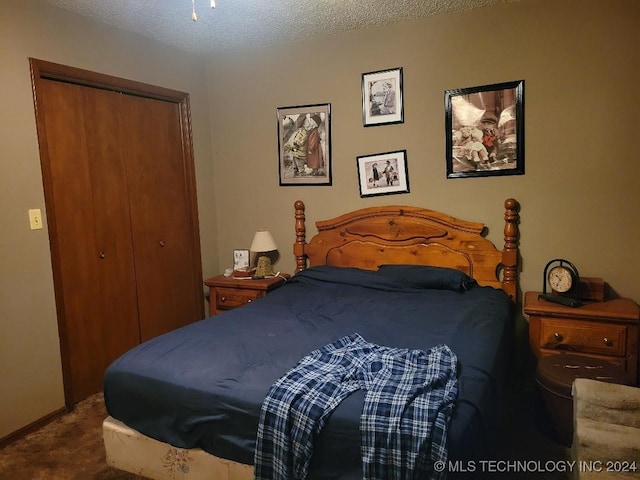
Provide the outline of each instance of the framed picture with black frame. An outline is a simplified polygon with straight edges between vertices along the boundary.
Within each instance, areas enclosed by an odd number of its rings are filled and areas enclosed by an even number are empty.
[[[324,104],[294,106],[277,108],[278,159],[279,165],[279,186],[324,185],[331,185],[332,181],[331,162],[331,126],[330,103]]]
[[[525,173],[524,143],[524,80],[445,91],[446,172],[447,178],[484,177],[489,176],[520,175]]]
[[[366,127],[380,125],[396,124],[404,122],[403,113],[403,68],[394,68],[386,70],[366,73],[362,74],[362,97],[363,125]]]
[[[399,150],[390,152],[359,156],[357,158],[357,164],[360,194],[361,197],[365,197],[394,194],[409,193],[409,186],[407,160],[406,150]]]

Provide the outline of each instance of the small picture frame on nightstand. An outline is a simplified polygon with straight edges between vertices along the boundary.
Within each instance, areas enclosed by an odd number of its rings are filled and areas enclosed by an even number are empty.
[[[250,265],[250,251],[247,249],[233,249],[233,271],[244,270],[248,270]]]

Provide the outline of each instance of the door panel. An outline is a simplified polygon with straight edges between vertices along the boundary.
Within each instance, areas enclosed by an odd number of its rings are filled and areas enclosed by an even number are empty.
[[[95,220],[96,244],[95,256],[98,260],[99,272],[97,279],[101,294],[96,299],[94,308],[98,307],[101,314],[100,322],[95,326],[100,338],[100,346],[105,363],[99,367],[102,371],[121,354],[140,343],[135,267],[131,235],[130,211],[124,161],[122,154],[122,125],[117,104],[122,95],[111,91],[77,86],[82,90],[85,115],[85,132],[90,160],[93,214]]]
[[[188,100],[185,93],[30,58],[49,233],[60,338],[66,404],[68,408],[85,397],[101,390],[104,370],[115,358],[141,341],[204,317],[204,306],[198,225]]]
[[[56,208],[53,212],[54,230],[50,232],[59,266],[58,314],[64,317],[65,327],[62,339],[69,356],[67,374],[71,382],[74,403],[102,389],[102,371],[119,355],[139,343],[135,280],[128,211],[126,189],[123,164],[115,152],[118,147],[118,123],[115,110],[110,106],[109,92],[53,81],[44,81],[40,106],[44,111],[51,185],[51,197]]]
[[[175,104],[146,98],[130,98],[122,105],[125,142],[128,146],[126,153],[126,165],[130,199],[139,306],[141,336],[144,340],[202,318],[202,298],[201,277],[194,276],[195,266],[201,262],[193,241],[196,237],[189,213],[195,207],[191,205],[187,182],[187,174],[183,161],[184,153],[180,131],[174,127],[181,123],[179,106]],[[134,125],[144,125],[143,129],[135,129]]]

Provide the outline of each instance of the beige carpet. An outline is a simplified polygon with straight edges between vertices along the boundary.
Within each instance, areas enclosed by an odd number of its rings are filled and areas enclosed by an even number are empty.
[[[140,480],[141,477],[116,470],[106,466],[102,435],[102,421],[106,416],[102,394],[97,394],[78,404],[73,411],[39,430],[0,450],[0,480]],[[541,433],[540,422],[544,423],[548,421],[536,413],[535,398],[530,392],[523,391],[510,394],[504,413],[503,424],[498,434],[499,444],[493,459],[539,461],[560,461],[568,459],[569,451],[555,443]],[[560,472],[548,473],[531,471],[491,474],[487,477],[491,479],[496,478],[505,480],[522,479],[568,480],[569,474]],[[464,479],[475,480],[481,476],[477,474],[463,475]]]
[[[7,480],[136,480],[143,478],[107,467],[102,439],[102,422],[106,415],[102,394],[96,394],[79,403],[72,412],[0,450],[0,479]]]

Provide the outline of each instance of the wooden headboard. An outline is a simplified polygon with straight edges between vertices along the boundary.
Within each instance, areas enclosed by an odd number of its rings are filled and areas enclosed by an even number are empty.
[[[375,270],[382,264],[409,264],[428,265],[453,268],[463,271],[475,279],[479,284],[503,289],[512,300],[516,301],[518,265],[518,237],[519,205],[515,199],[507,199],[504,203],[504,247],[499,250],[483,236],[485,224],[461,220],[440,212],[412,206],[383,206],[366,208],[353,211],[332,219],[316,222],[318,233],[306,243],[305,204],[299,200],[294,203],[296,239],[294,246],[296,273],[310,266],[323,265],[344,266]]]

